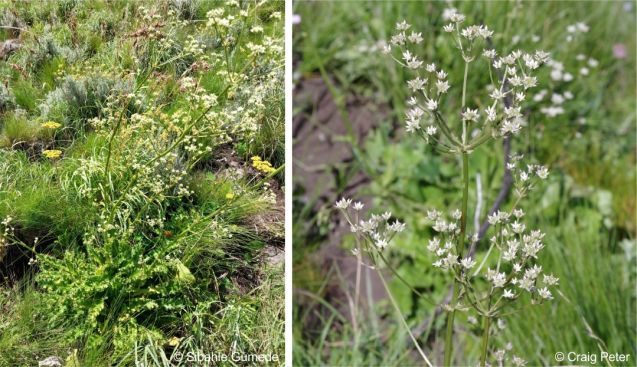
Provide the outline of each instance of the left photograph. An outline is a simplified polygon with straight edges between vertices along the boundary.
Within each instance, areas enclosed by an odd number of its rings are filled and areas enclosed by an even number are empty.
[[[0,366],[191,366],[284,364],[284,150],[284,1],[217,1],[189,0],[131,1],[0,1]]]

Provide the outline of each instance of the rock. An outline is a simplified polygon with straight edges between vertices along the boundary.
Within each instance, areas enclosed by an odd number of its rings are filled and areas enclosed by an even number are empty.
[[[17,50],[21,47],[20,41],[17,39],[10,39],[3,42],[0,42],[0,59],[6,59],[9,55]]]
[[[59,357],[55,356],[50,356],[43,360],[38,362],[38,367],[62,367],[62,361]]]
[[[268,246],[262,251],[265,256],[265,260],[269,265],[274,266],[278,266],[284,263],[285,259],[285,253],[283,249],[272,246]]]

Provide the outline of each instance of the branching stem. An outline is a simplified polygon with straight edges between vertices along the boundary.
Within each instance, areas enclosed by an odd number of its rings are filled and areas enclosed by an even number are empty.
[[[462,258],[465,243],[466,231],[469,180],[468,167],[468,152],[463,149],[462,154],[463,180],[462,207],[461,226],[460,231],[461,231],[457,246],[457,252],[460,258]],[[453,326],[455,315],[455,307],[457,302],[461,284],[454,278],[453,291],[453,295],[450,304],[451,309],[448,313],[445,341],[445,345],[444,366],[451,366],[451,359],[453,352]],[[462,109],[464,110],[466,103],[466,92],[469,66],[469,62],[466,60],[464,73],[462,95]],[[462,144],[466,146],[467,136],[467,121],[463,120]]]

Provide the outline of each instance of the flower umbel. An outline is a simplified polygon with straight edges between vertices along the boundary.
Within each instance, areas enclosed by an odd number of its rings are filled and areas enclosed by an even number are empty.
[[[351,199],[343,198],[335,203],[335,207],[342,211],[350,227],[351,232],[355,234],[361,241],[370,245],[379,250],[385,249],[390,243],[396,233],[402,232],[405,228],[405,224],[396,220],[390,223],[392,215],[389,211],[382,214],[373,214],[367,219],[361,219],[359,215],[364,206],[361,202],[352,203]],[[371,252],[371,247],[367,249]],[[348,209],[352,208],[353,212]]]
[[[276,171],[276,170],[271,164],[269,161],[263,161],[260,157],[256,156],[252,156],[254,157],[251,157],[252,163],[253,161],[252,166],[256,169],[260,171],[268,174]]]
[[[449,14],[448,19],[452,22],[444,27],[445,32],[450,33],[467,66],[478,58],[483,57],[488,63],[491,70],[499,71],[499,77],[493,80],[494,85],[487,86],[493,90],[490,94],[491,100],[483,102],[486,107],[486,121],[481,127],[481,132],[473,140],[468,140],[466,123],[478,121],[480,114],[477,109],[465,108],[462,113],[463,133],[460,137],[453,136],[453,128],[449,124],[451,119],[447,119],[438,111],[443,104],[443,97],[452,87],[446,79],[448,73],[431,63],[426,65],[412,48],[420,43],[420,37],[406,37],[404,31],[412,26],[405,21],[399,22],[397,26],[397,33],[384,51],[391,55],[394,49],[398,50],[400,57],[391,56],[396,62],[418,76],[407,83],[410,90],[415,93],[409,100],[410,109],[407,113],[406,126],[407,132],[418,134],[426,141],[436,142],[436,148],[444,152],[459,152],[472,150],[493,138],[511,134],[517,135],[526,123],[521,114],[514,114],[510,112],[518,110],[526,97],[524,91],[537,85],[537,79],[532,73],[542,65],[550,61],[548,54],[544,51],[524,52],[517,50],[499,57],[494,49],[485,47],[485,41],[494,34],[486,25],[471,25],[463,28],[459,26],[465,19],[464,15],[455,12]],[[465,106],[466,83],[464,83],[462,101]],[[437,131],[427,130],[427,126],[437,126]],[[426,130],[432,134],[423,134]]]

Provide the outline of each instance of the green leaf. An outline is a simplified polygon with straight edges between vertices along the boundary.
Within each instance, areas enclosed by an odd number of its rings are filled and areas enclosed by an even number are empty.
[[[187,283],[191,283],[195,282],[195,278],[187,267],[179,260],[175,260],[175,264],[177,269],[177,277],[176,275],[177,280]]]

